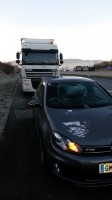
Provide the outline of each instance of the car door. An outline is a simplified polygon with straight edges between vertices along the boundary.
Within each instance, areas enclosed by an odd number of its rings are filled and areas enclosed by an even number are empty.
[[[35,108],[35,118],[37,130],[40,137],[42,139],[45,141],[46,141],[49,136],[48,136],[51,131],[51,128],[47,114],[46,105],[47,104],[43,101],[46,101],[45,86],[44,84],[40,84],[36,95],[41,106],[39,108]]]

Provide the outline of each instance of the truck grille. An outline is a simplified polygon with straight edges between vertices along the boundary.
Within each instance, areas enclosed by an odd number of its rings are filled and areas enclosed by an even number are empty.
[[[44,77],[48,77],[51,76],[49,77],[53,76],[53,73],[33,73],[29,72],[31,73],[26,73],[26,78],[35,78]]]
[[[36,78],[43,77],[47,77],[51,76],[49,77],[53,76],[53,72],[57,71],[56,70],[50,69],[31,69],[31,72],[29,69],[25,69],[26,74],[26,78]]]
[[[50,72],[57,71],[55,69],[25,69],[26,72]]]

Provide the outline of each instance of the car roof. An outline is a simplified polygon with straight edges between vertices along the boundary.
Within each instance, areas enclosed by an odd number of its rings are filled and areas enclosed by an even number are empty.
[[[47,84],[48,83],[61,83],[62,81],[62,83],[75,81],[78,82],[95,82],[95,81],[89,78],[76,76],[61,76],[59,77],[48,77],[42,78],[42,81]]]

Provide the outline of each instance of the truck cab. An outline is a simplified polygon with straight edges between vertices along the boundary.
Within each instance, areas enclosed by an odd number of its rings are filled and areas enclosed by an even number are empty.
[[[21,41],[21,51],[16,53],[16,61],[19,65],[20,63],[20,55],[21,57],[21,70],[22,86],[23,92],[33,92],[38,86],[39,82],[40,82],[42,77],[59,77],[60,75],[60,71],[59,67],[62,63],[63,65],[63,54],[59,52],[58,47],[54,42],[54,40],[52,39],[36,39],[26,38],[22,38]]]

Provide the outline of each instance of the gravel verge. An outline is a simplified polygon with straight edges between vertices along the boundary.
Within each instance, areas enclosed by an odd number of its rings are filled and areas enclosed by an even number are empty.
[[[19,80],[19,75],[17,74],[7,75],[0,71],[0,140],[2,140],[2,135],[6,122],[10,109],[11,105],[13,101],[14,93]]]

